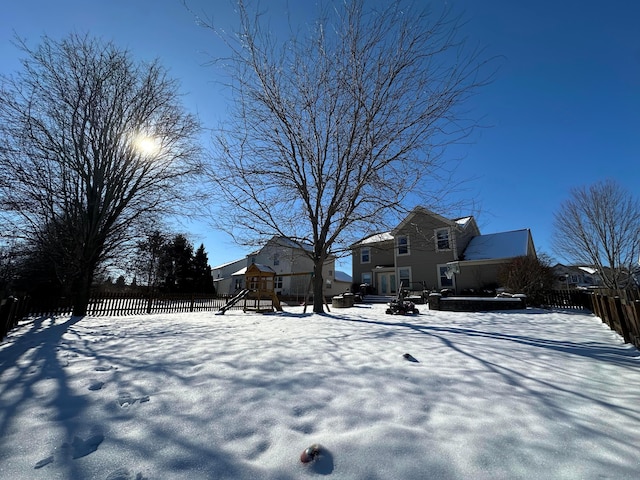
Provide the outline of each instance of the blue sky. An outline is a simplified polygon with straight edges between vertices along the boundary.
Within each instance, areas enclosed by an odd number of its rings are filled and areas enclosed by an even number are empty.
[[[470,143],[450,149],[450,157],[464,157],[459,170],[462,177],[474,179],[467,184],[468,195],[478,200],[482,211],[476,216],[483,234],[530,227],[538,252],[550,253],[553,215],[572,187],[592,184],[604,178],[613,178],[635,194],[640,177],[640,2],[629,0],[552,0],[526,1],[496,0],[448,0],[455,10],[464,13],[468,21],[463,30],[471,42],[487,47],[487,55],[501,55],[500,68],[493,83],[480,90],[469,105],[487,127],[475,132]],[[181,83],[186,107],[198,114],[206,127],[215,127],[225,114],[225,96],[218,71],[205,65],[209,58],[220,54],[222,46],[210,30],[201,28],[179,0],[23,0],[3,4],[0,17],[0,73],[10,73],[19,68],[20,53],[11,43],[14,32],[35,46],[44,33],[56,39],[73,31],[98,35],[130,50],[138,60],[159,59]],[[236,259],[245,253],[226,236],[218,234],[200,223],[185,226],[195,244],[204,243],[212,265]],[[230,30],[235,21],[230,0],[186,0],[194,12],[209,15],[217,25]],[[284,0],[261,0],[271,12],[282,18]],[[313,11],[314,1],[292,7],[294,17]],[[440,5],[444,0],[433,0],[432,5]]]

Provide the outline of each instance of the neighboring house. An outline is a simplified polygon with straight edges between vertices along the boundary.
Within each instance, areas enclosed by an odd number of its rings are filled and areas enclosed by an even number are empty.
[[[276,272],[275,283],[275,289],[276,293],[283,296],[304,298],[310,288],[313,269],[313,263],[308,254],[312,250],[312,245],[305,245],[301,247],[288,239],[280,237],[273,237],[260,249],[238,260],[211,268],[217,293],[226,294],[232,293],[245,287],[244,283],[246,270],[251,264],[258,264],[268,266]],[[323,268],[323,277],[325,285],[325,295],[330,297],[342,293],[351,288],[351,277],[345,273],[335,271],[335,257],[329,257]]]
[[[537,256],[529,229],[482,235],[472,216],[451,220],[418,206],[393,230],[365,238],[351,246],[354,282],[370,284],[379,295],[394,295],[400,283],[412,290],[438,290],[446,288],[459,292],[463,290],[493,288],[498,285],[498,273],[501,267],[519,256]]]
[[[564,265],[559,263],[552,267],[554,279],[554,288],[561,289],[592,288],[602,286],[602,279],[596,268],[588,266],[578,266]]]

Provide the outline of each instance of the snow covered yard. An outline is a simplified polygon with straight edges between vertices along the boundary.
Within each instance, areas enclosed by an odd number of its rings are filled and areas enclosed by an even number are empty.
[[[301,307],[288,307],[283,314],[261,315],[230,311],[223,317],[209,313],[116,317],[61,318],[25,322],[0,345],[0,477],[10,479],[296,479],[313,478],[358,479],[636,479],[640,470],[640,353],[591,315],[537,310],[485,313],[434,312],[423,309],[419,316],[388,316],[383,305],[361,305],[323,315],[303,314]],[[300,453],[313,442],[323,445],[322,455],[315,463],[301,464]],[[416,361],[403,358],[408,352]]]

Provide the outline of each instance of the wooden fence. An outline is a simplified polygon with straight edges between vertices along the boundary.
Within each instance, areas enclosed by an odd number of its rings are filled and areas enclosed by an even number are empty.
[[[176,313],[206,311],[217,311],[227,303],[231,296],[227,295],[195,294],[175,294],[157,293],[152,295],[141,293],[101,293],[92,296],[87,311],[87,315],[100,316],[135,315],[158,313]],[[64,298],[44,299],[36,299],[29,297],[10,297],[0,301],[0,339],[4,338],[9,331],[16,326],[19,320],[26,317],[36,317],[66,315],[72,315],[73,305],[70,300]],[[244,305],[238,304],[229,309],[242,309]]]
[[[619,291],[604,289],[598,289],[590,291],[570,290],[558,290],[547,292],[545,305],[551,308],[560,309],[586,309],[592,312],[612,329],[622,336],[625,342],[633,344],[636,348],[640,348],[640,290],[632,289]]]
[[[614,291],[601,289],[594,291],[558,290],[547,292],[545,299],[545,305],[551,308],[562,309],[586,309],[592,312],[611,328],[622,336],[626,342],[640,348],[640,291],[636,290]],[[101,316],[133,315],[157,313],[175,313],[205,311],[217,311],[228,302],[230,296],[215,296],[203,294],[162,294],[103,293],[91,297],[87,315]],[[72,303],[64,298],[37,301],[28,297],[20,298],[10,297],[0,301],[0,340],[23,318],[60,315],[72,315]],[[242,309],[243,305],[237,304],[230,309]]]
[[[612,329],[622,336],[625,342],[633,344],[635,347],[640,348],[640,290],[634,290],[615,291],[607,290],[600,290],[592,293],[592,307],[591,311]]]
[[[544,306],[547,307],[557,309],[586,309],[593,312],[590,292],[582,290],[551,290],[544,293]]]

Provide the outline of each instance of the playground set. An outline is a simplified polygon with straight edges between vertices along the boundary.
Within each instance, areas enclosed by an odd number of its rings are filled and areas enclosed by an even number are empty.
[[[218,313],[223,314],[232,307],[243,301],[243,312],[251,311],[259,313],[270,313],[276,311],[283,311],[281,304],[275,291],[275,282],[276,272],[269,266],[258,264],[252,264],[246,269],[245,276],[245,288],[236,293],[223,307],[221,307]],[[307,293],[304,304],[304,312],[306,312],[311,284],[313,277],[313,273],[293,273],[289,274],[276,274],[280,277],[287,276],[310,276]],[[329,308],[325,299],[325,307]]]

